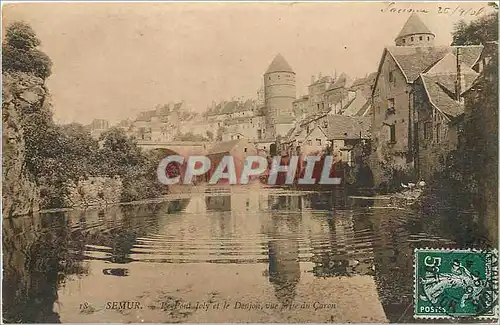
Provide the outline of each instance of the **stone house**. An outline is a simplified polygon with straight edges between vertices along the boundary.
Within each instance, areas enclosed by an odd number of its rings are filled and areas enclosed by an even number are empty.
[[[345,109],[343,109],[343,115],[352,116],[368,116],[372,114],[372,106],[371,95],[377,73],[375,72],[370,74],[363,78],[359,78],[354,81],[350,88],[350,91],[355,93],[355,97]]]
[[[309,103],[309,97],[308,95],[304,95],[293,101],[293,111],[296,117],[300,118],[307,115],[308,111]]]
[[[323,112],[324,113],[319,113],[313,114],[296,122],[294,126],[290,129],[286,135],[281,141],[281,146],[280,150],[283,152],[287,152],[290,154],[297,152],[297,148],[306,145],[304,141],[309,134],[318,127],[325,129],[328,127],[327,120],[327,113]],[[312,144],[312,137],[311,142]]]
[[[257,102],[251,99],[244,101],[235,101],[223,102],[213,106],[209,111],[207,115],[208,124],[207,129],[213,130],[212,132],[220,135],[223,142],[235,138],[239,134],[245,138],[253,140],[261,139],[266,136],[266,124],[265,117]]]
[[[331,84],[326,90],[324,94],[325,100],[326,110],[330,112],[330,114],[342,114],[343,110],[356,96],[355,92],[350,90],[352,83],[351,79],[343,72],[336,81]]]
[[[242,169],[243,170],[245,158],[248,156],[257,156],[258,151],[255,145],[246,139],[235,139],[235,140],[216,142],[213,147],[209,148],[207,155],[211,163],[211,167],[206,176],[206,180],[210,180],[214,173],[217,167],[225,156],[231,156],[233,159],[238,183],[239,183]],[[228,179],[221,179],[219,183],[227,183]]]
[[[316,125],[305,137],[300,148],[300,152],[304,155],[308,155],[317,154],[325,151],[328,146],[328,138],[326,133],[324,129],[320,126]]]
[[[326,131],[327,140],[331,151],[338,160],[345,162],[350,165],[353,166],[362,153],[361,150],[356,150],[370,140],[370,131],[371,117],[359,117],[339,115],[328,115],[328,127]]]
[[[425,73],[421,74],[414,82],[413,97],[415,116],[415,134],[416,142],[414,147],[416,176],[428,181],[433,178],[433,174],[443,170],[447,165],[448,154],[458,147],[464,111],[463,93],[469,88],[477,77],[478,73],[459,61],[456,55],[449,53]]]
[[[416,14],[412,14],[395,40],[396,46],[386,47],[382,54],[371,96],[372,102],[372,127],[371,131],[374,151],[371,156],[371,168],[373,169],[375,185],[385,181],[390,177],[388,171],[399,169],[411,172],[414,167],[414,159],[417,137],[417,124],[414,108],[414,81],[423,73],[427,72],[449,54],[456,55],[457,49],[461,51],[459,62],[464,68],[471,68],[475,66],[482,50],[482,46],[434,46],[434,36]]]
[[[316,80],[313,75],[311,79],[311,83],[308,87],[308,108],[307,115],[322,112],[328,109],[328,105],[326,101],[326,97],[325,95],[327,90],[333,82],[333,78],[329,76],[322,76],[320,73]]]

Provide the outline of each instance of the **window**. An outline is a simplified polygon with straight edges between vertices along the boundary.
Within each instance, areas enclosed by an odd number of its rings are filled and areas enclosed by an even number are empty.
[[[323,126],[325,129],[328,128],[328,121],[326,120],[323,121]]]
[[[404,44],[406,41],[406,39],[403,38],[402,41]]]
[[[395,99],[393,98],[389,98],[388,101],[388,107],[392,109],[395,109]]]
[[[244,148],[244,152],[247,152],[247,148]]]
[[[431,122],[425,122],[424,125],[424,138],[425,140],[429,140],[431,138],[432,132],[432,128],[431,130],[432,124]]]
[[[390,71],[389,74],[389,82],[393,82],[394,80],[394,76],[393,71]]]
[[[422,41],[423,39],[422,35],[421,37],[420,35],[419,40]]]
[[[238,134],[237,139],[240,139],[240,136]]]
[[[414,37],[411,37],[411,41],[413,42],[414,41]]]
[[[439,143],[441,138],[441,123],[438,123],[436,126],[436,142]]]
[[[396,131],[395,126],[394,124],[389,126],[390,134],[390,143],[395,143],[396,141]]]
[[[316,144],[317,146],[321,146],[322,144],[322,143],[321,139],[317,138],[316,140]]]
[[[388,103],[386,115],[395,114],[395,99],[393,98],[389,98],[388,101]]]
[[[430,41],[430,37],[428,35],[427,40],[428,41]]]
[[[308,145],[312,146],[310,145],[312,145],[312,140],[308,140]]]

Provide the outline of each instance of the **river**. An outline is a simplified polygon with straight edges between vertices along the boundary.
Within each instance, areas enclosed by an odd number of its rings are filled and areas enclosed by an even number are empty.
[[[413,322],[413,249],[417,247],[470,247],[480,237],[473,217],[459,217],[451,214],[431,215],[389,206],[388,200],[351,198],[324,192],[298,192],[253,186],[201,191],[182,198],[173,198],[160,203],[116,206],[105,208],[50,213],[3,220],[3,304],[4,320],[8,322],[176,322]]]

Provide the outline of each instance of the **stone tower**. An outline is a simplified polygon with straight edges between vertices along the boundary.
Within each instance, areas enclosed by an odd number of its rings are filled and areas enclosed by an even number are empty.
[[[296,96],[296,85],[295,74],[291,67],[280,53],[272,61],[264,75],[264,101],[266,112],[266,121],[267,127],[266,134],[274,138],[279,135],[284,136],[288,130],[287,126],[293,123],[293,102]]]
[[[421,20],[417,14],[413,13],[409,18],[396,38],[395,41],[396,46],[433,46],[435,36],[429,29]]]

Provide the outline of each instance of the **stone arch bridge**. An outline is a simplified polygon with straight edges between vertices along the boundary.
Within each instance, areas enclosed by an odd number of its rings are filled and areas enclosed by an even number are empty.
[[[157,150],[162,151],[168,154],[175,155],[173,154],[180,155],[186,157],[192,155],[204,155],[208,153],[209,148],[213,146],[214,142],[194,141],[180,141],[160,142],[144,140],[141,140],[137,143],[140,148],[147,150]]]

